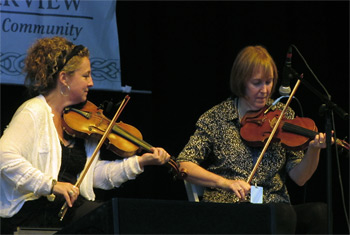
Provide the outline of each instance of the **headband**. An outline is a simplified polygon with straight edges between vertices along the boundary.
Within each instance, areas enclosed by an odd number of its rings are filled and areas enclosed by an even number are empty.
[[[71,52],[66,56],[66,60],[65,63],[62,63],[58,65],[58,69],[56,73],[56,74],[58,73],[62,70],[72,57],[76,56],[81,51],[85,48],[83,45],[79,45],[75,46]]]

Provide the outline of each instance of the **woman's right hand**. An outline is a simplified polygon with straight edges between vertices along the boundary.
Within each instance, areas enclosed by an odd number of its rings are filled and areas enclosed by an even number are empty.
[[[235,193],[239,199],[245,199],[245,198],[250,191],[251,185],[246,182],[242,180],[232,180],[224,178],[221,180],[219,187],[224,190]]]
[[[186,180],[192,183],[204,186],[209,187],[219,188],[226,191],[235,193],[239,199],[244,200],[247,195],[250,191],[251,185],[246,182],[242,180],[234,180],[228,179],[211,172],[192,162],[180,162],[180,171],[187,171],[187,176]]]
[[[53,193],[56,195],[63,195],[69,207],[72,207],[74,203],[77,199],[80,193],[79,188],[75,186],[70,183],[66,182],[56,182],[58,183],[53,186]]]

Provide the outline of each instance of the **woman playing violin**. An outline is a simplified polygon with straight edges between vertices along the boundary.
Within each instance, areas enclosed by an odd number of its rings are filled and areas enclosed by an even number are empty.
[[[232,203],[250,199],[250,194],[252,187],[247,180],[262,149],[263,148],[251,147],[240,137],[241,120],[248,111],[258,111],[274,102],[270,98],[276,86],[278,74],[274,60],[265,48],[261,46],[247,46],[239,53],[233,64],[230,81],[232,96],[203,114],[196,123],[196,130],[176,160],[180,163],[180,170],[186,169],[188,181],[206,187],[202,200],[208,202]],[[280,143],[272,143],[268,148],[250,184],[259,186],[263,189],[262,198],[262,203],[283,203],[290,204],[290,198],[285,183],[287,175],[298,185],[302,186],[311,178],[318,165],[320,154],[320,150],[326,147],[325,140],[325,134],[319,133],[310,141],[306,151],[292,151],[282,147]],[[323,203],[306,207],[293,207],[297,214],[298,232],[309,232],[313,233],[326,232],[326,208]],[[311,217],[316,220],[304,225],[299,213],[301,209],[306,216],[312,213]],[[294,111],[289,107],[284,115],[291,120],[294,116]],[[278,103],[277,108],[283,110],[283,103]],[[311,230],[298,230],[307,227]],[[321,217],[318,221],[317,215]]]
[[[46,227],[60,227],[75,220],[100,205],[95,199],[93,188],[110,189],[118,186],[142,173],[145,165],[160,165],[169,161],[170,155],[162,148],[152,148],[152,152],[115,161],[103,161],[96,159],[91,166],[79,188],[74,186],[87,161],[95,149],[98,140],[92,139],[85,140],[67,136],[62,127],[62,113],[65,107],[86,101],[89,89],[93,86],[88,49],[81,45],[76,45],[61,37],[40,39],[31,47],[25,60],[26,84],[33,97],[21,105],[16,112],[0,140],[0,156],[1,172],[0,179],[1,191],[0,189],[2,233],[12,233],[17,226]],[[63,221],[59,221],[58,212],[65,201],[70,208]]]

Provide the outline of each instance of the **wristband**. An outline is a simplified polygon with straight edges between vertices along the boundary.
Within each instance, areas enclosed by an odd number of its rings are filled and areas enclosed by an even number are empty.
[[[51,189],[50,194],[53,194],[53,190],[55,185],[57,184],[57,180],[53,179],[52,180],[52,185]]]
[[[57,180],[53,179],[52,180],[52,185],[51,190],[49,195],[47,195],[47,197],[48,201],[53,202],[55,200],[56,196],[57,195],[53,194],[53,189],[56,184],[57,184]]]

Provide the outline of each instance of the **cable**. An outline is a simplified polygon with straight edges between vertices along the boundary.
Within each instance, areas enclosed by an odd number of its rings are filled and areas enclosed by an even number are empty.
[[[298,54],[301,58],[305,64],[306,66],[314,77],[319,84],[325,92],[329,100],[331,100],[331,97],[327,90],[320,81],[311,68],[308,64],[305,59],[296,46],[292,44],[291,46],[296,50]]]
[[[346,210],[345,199],[343,185],[341,174],[341,173],[338,150],[337,146],[335,146],[335,152],[338,171],[338,175],[342,200],[342,202],[344,213],[347,223],[348,230],[350,233],[350,226],[348,213]],[[328,98],[329,102],[331,100],[331,96],[315,74],[310,67],[296,46],[292,44],[291,46],[296,50],[298,54],[301,58],[307,67],[318,83],[322,88],[326,94]],[[334,117],[333,111],[331,111],[331,118],[332,126],[334,133],[333,135],[336,140],[336,130],[335,126]]]

